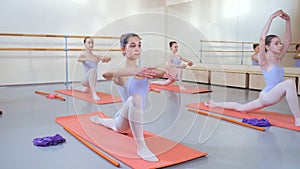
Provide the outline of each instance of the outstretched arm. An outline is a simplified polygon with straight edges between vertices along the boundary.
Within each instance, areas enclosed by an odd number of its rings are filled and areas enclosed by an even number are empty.
[[[266,66],[267,62],[267,60],[265,54],[265,40],[271,24],[274,18],[275,18],[283,13],[283,11],[281,10],[279,10],[277,11],[270,16],[263,29],[260,36],[259,43],[260,49],[259,47],[258,59],[260,66]]]
[[[111,61],[111,57],[103,56],[95,55],[98,59],[98,61],[102,61],[102,62],[106,63]]]
[[[108,80],[113,80],[111,79],[116,78],[128,76],[137,76],[141,77],[152,78],[156,75],[155,68],[145,67],[141,68],[120,68],[116,70],[112,70],[104,73],[103,76],[104,78]]]
[[[290,16],[284,12],[279,16],[286,21],[285,37],[285,40],[283,48],[280,54],[279,58],[281,61],[287,51],[290,43],[292,39],[291,34],[291,27]]]
[[[180,56],[180,59],[186,62],[187,62],[188,67],[189,66],[192,66],[193,64],[193,62],[192,61],[187,59],[182,56]]]

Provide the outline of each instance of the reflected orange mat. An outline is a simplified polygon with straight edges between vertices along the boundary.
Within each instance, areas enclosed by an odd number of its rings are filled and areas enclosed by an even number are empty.
[[[149,86],[150,90],[153,89],[158,89],[171,91],[185,93],[192,94],[201,93],[211,92],[213,91],[207,89],[193,88],[188,88],[187,86],[185,90],[180,90],[179,86],[174,85],[170,85],[166,86],[157,84],[150,84]]]
[[[264,118],[268,119],[272,126],[275,126],[292,130],[299,131],[300,131],[300,127],[299,126],[295,126],[294,122],[295,122],[294,118],[292,115],[274,112],[272,112],[264,110],[258,110],[247,113],[242,113],[234,110],[218,108],[210,108],[206,106],[205,106],[203,102],[198,103],[188,104],[185,106],[192,108],[198,109],[225,115],[228,116],[239,118],[257,118],[259,119]]]
[[[73,90],[55,90],[55,92],[63,94],[77,98],[93,103],[100,104],[107,104],[111,103],[120,102],[122,101],[120,97],[100,92],[97,92],[97,95],[102,99],[98,101],[93,100],[91,94]]]
[[[55,120],[58,124],[71,130],[84,139],[88,141],[95,146],[102,150],[131,167],[140,169],[147,168],[160,168],[169,166],[184,162],[201,157],[207,155],[207,153],[203,153],[178,143],[172,141],[149,132],[145,131],[144,133],[146,142],[150,150],[158,156],[160,162],[148,162],[143,160],[136,155],[136,145],[132,137],[129,133],[128,135],[118,133],[100,125],[92,123],[89,119],[90,116],[97,115],[104,117],[108,117],[103,114],[104,113],[98,112],[85,114],[57,117]]]

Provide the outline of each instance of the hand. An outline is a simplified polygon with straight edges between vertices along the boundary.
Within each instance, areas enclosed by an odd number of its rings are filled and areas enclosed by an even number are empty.
[[[186,64],[182,64],[181,67],[182,68],[186,68],[188,66]]]
[[[190,60],[187,64],[188,66],[192,66],[193,64],[192,60],[191,62]]]
[[[111,61],[111,57],[102,57],[101,61],[105,63],[110,62]]]
[[[176,69],[167,69],[165,73],[163,75],[164,78],[172,79],[176,80],[178,75],[178,74]]]
[[[135,74],[135,76],[149,78],[153,78],[157,75],[156,74],[155,68],[149,67],[142,67],[144,68],[140,68],[139,72]]]
[[[284,12],[281,10],[279,10],[275,12],[270,16],[271,19],[272,17],[272,19],[277,17],[278,16],[282,15]]]
[[[280,17],[285,20],[288,21],[290,20],[290,16],[286,13],[284,11],[281,15],[280,13]]]

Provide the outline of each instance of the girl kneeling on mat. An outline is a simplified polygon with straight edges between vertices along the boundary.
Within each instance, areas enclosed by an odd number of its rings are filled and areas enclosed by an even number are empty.
[[[180,90],[184,90],[186,89],[183,85],[182,81],[183,69],[187,67],[188,66],[192,66],[193,64],[193,62],[192,61],[185,58],[184,57],[177,54],[178,50],[178,45],[176,41],[170,41],[169,44],[170,49],[172,53],[169,57],[168,60],[168,70],[172,76],[165,81],[154,81],[150,83],[153,84],[158,84],[166,86],[171,84],[175,82],[177,78]],[[182,61],[187,62],[186,64],[182,64],[181,60]]]
[[[260,93],[259,98],[255,100],[245,104],[241,104],[234,102],[217,103],[212,101],[207,102],[206,105],[212,107],[221,107],[229,109],[233,109],[242,112],[248,112],[252,111],[276,104],[285,96],[291,111],[294,116],[295,120],[295,125],[300,127],[300,113],[298,99],[297,95],[295,82],[289,79],[284,81],[284,70],[281,64],[283,58],[288,49],[289,45],[291,41],[291,27],[290,16],[281,10],[278,10],[270,16],[261,33],[259,44],[260,48],[259,49],[258,57],[259,63],[261,70],[266,82],[266,86]],[[272,21],[278,16],[286,21],[285,40],[284,44],[282,44],[279,37],[275,35],[267,35]]]
[[[156,155],[150,151],[145,142],[143,132],[143,113],[145,102],[146,96],[149,89],[148,78],[162,77],[163,76],[167,77],[165,72],[159,70],[154,68],[139,68],[136,63],[139,58],[141,54],[141,38],[137,34],[133,33],[126,33],[121,36],[120,40],[121,50],[124,56],[125,61],[119,69],[107,72],[103,74],[103,77],[109,80],[113,80],[116,85],[117,83],[118,91],[121,96],[123,101],[123,105],[119,111],[116,114],[113,119],[102,118],[98,116],[91,116],[90,118],[94,123],[102,125],[121,133],[127,133],[131,131],[133,135],[135,142],[137,146],[137,155],[143,159],[147,161],[154,162],[158,161]]]
[[[93,54],[94,41],[91,37],[88,37],[84,38],[84,43],[85,49],[83,53],[79,56],[78,61],[83,63],[83,68],[84,66],[85,73],[80,81],[82,86],[80,89],[73,89],[83,92],[91,92],[93,100],[97,100],[95,101],[102,99],[97,95],[96,91],[97,73],[98,63],[102,61],[103,62],[108,62],[112,59],[110,57],[98,56]]]

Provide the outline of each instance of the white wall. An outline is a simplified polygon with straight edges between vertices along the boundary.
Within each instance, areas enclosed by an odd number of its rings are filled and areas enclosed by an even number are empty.
[[[182,1],[173,5],[165,6],[172,3],[162,0],[35,0],[28,0],[24,1],[14,0],[2,0],[0,8],[1,14],[0,32],[76,35],[97,35],[118,36],[126,32],[137,32],[142,36],[143,48],[144,52],[141,61],[141,65],[156,65],[162,63],[169,52],[168,40],[177,40],[180,44],[179,53],[195,61],[200,61],[200,39],[215,40],[246,41],[257,41],[260,32],[269,15],[276,10],[282,9],[291,15],[292,23],[293,42],[300,42],[300,37],[298,26],[300,22],[299,8],[300,4],[299,0],[289,0],[285,1],[279,0],[205,0]],[[0,51],[0,85],[57,82],[63,82],[65,78],[65,52],[27,51]],[[6,37],[0,37],[0,47],[64,47],[64,38]],[[203,63],[240,64],[240,53],[233,53],[224,57],[219,53],[203,54]],[[79,80],[82,74],[82,66],[75,61],[80,52],[68,52],[69,58],[69,80]],[[118,66],[123,56],[118,52],[94,52],[97,54],[113,56],[113,61],[108,64],[102,64],[98,74],[109,68]],[[96,40],[95,48],[118,48],[118,40]],[[281,20],[276,19],[271,28],[271,32],[283,36],[284,25]],[[82,47],[82,39],[68,39],[69,47]],[[291,65],[291,55],[288,55],[284,63],[287,66]],[[215,47],[211,44],[204,44],[204,47]],[[217,44],[221,49],[224,45]],[[251,46],[247,46],[250,51]],[[236,45],[232,47],[241,47]]]
[[[242,41],[257,42],[261,31],[265,23],[270,15],[277,10],[282,9],[290,14],[292,22],[292,30],[293,42],[300,42],[300,36],[299,28],[300,22],[300,0],[289,0],[285,1],[279,0],[209,0],[194,0],[189,2],[168,6],[167,10],[169,15],[174,15],[183,19],[189,24],[182,24],[170,23],[168,33],[180,36],[184,41],[189,42],[190,48],[196,49],[200,50],[200,45],[199,40],[214,40],[237,41]],[[241,53],[203,53],[203,63],[240,64],[241,57]],[[270,33],[279,35],[283,41],[285,25],[283,20],[276,18],[270,28]],[[241,45],[233,44],[209,43],[203,43],[203,49],[215,49],[232,50],[232,47],[241,49]],[[284,64],[285,66],[289,66],[293,65],[292,55],[290,54],[285,57]],[[250,64],[250,58],[246,56],[251,54],[251,53],[245,53],[246,63]],[[190,31],[185,27],[193,27],[199,31],[198,35],[196,31]],[[252,45],[245,45],[245,49],[252,50]],[[290,46],[290,50],[294,50],[294,46]]]
[[[19,33],[54,34],[71,35],[92,35],[119,36],[123,33],[128,32],[137,32],[141,34],[145,45],[143,47],[145,51],[149,51],[149,49],[161,49],[164,41],[159,40],[158,43],[150,43],[152,38],[150,35],[144,37],[143,34],[147,32],[157,32],[162,34],[164,30],[164,12],[165,0],[159,0],[144,1],[136,0],[29,0],[25,1],[11,0],[2,0],[0,8],[1,13],[0,18],[1,19],[0,32]],[[65,79],[65,52],[29,51],[0,51],[0,85],[37,83],[54,82],[63,82]],[[64,38],[45,38],[23,37],[0,37],[0,47],[57,47],[64,48]],[[68,52],[69,58],[69,80],[79,80],[83,72],[81,65],[76,62],[76,58],[81,52]],[[123,58],[120,52],[95,52],[96,54],[113,56],[113,62],[103,65],[99,70],[99,74],[106,68],[117,66]],[[95,40],[95,48],[107,48],[112,46],[118,48],[118,40]],[[149,58],[150,62],[145,61],[147,64],[163,62],[164,57],[160,57],[160,50],[153,50],[156,54],[155,59]],[[69,39],[69,48],[82,47],[82,39]],[[148,52],[144,52],[143,57],[147,57]],[[155,14],[151,15],[150,12],[155,13],[160,13],[160,15]]]

